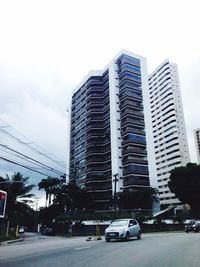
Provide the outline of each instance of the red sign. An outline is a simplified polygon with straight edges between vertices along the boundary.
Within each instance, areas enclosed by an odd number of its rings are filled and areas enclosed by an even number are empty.
[[[0,200],[5,200],[6,198],[7,193],[2,191],[0,191]]]
[[[7,192],[0,190],[0,218],[4,218],[5,214],[6,205],[7,193]]]

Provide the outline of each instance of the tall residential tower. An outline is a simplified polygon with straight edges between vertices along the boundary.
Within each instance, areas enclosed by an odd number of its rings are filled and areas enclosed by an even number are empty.
[[[180,203],[178,200],[168,187],[170,172],[173,168],[186,165],[189,161],[189,154],[184,119],[179,81],[177,68],[176,64],[170,62],[166,59],[149,77],[149,86],[150,108],[153,133],[153,138],[154,154],[156,166],[156,174],[160,196],[160,204],[175,205]]]
[[[195,130],[194,131],[195,145],[196,146],[197,156],[198,164],[200,164],[200,128],[199,128]]]
[[[137,190],[145,187],[149,187],[149,178],[147,156],[145,131],[143,99],[143,91],[148,89],[148,78],[145,58],[126,51],[122,51],[114,58],[104,70],[90,72],[74,91],[72,99],[71,110],[71,118],[70,141],[69,179],[92,194],[97,208],[102,209],[109,208],[112,197],[116,192],[121,192],[125,188],[131,188]]]

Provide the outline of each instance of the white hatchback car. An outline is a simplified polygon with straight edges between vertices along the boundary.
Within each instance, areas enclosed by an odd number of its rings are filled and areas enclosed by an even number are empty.
[[[106,227],[105,234],[105,238],[108,243],[111,239],[124,240],[128,240],[132,237],[137,237],[137,239],[141,239],[141,229],[138,222],[134,219],[117,219],[113,221],[112,222],[107,229]]]

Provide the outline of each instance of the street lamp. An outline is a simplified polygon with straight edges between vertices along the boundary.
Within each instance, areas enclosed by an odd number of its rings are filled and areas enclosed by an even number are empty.
[[[116,201],[116,186],[119,179],[117,178],[118,174],[115,174],[114,177],[113,181],[114,183],[114,188],[113,203],[113,208],[115,212],[117,204]]]
[[[81,168],[76,166],[77,167],[72,168],[72,169],[74,172],[74,174],[72,178],[73,180],[73,184],[76,185],[77,171],[78,170],[82,169]]]

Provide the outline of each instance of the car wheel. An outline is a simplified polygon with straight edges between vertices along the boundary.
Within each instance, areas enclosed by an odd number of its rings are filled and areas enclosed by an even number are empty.
[[[137,237],[138,240],[142,239],[141,238],[141,232],[139,230]]]
[[[130,238],[130,233],[128,231],[126,234],[125,240],[128,241]]]
[[[110,242],[110,239],[108,238],[106,238],[106,242]]]

